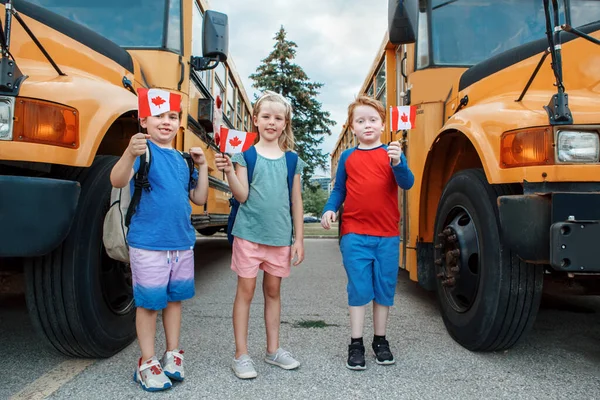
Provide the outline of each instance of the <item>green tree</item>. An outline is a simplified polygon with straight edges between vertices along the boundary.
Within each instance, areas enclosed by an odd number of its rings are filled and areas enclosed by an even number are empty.
[[[336,124],[330,117],[330,113],[321,109],[321,103],[317,101],[319,89],[323,87],[323,83],[311,82],[302,68],[292,62],[296,56],[296,43],[286,40],[286,32],[283,25],[274,37],[275,43],[273,51],[265,58],[257,69],[250,77],[254,82],[252,86],[260,91],[269,90],[279,93],[285,97],[291,102],[293,109],[293,115],[292,126],[294,134],[297,154],[308,164],[303,173],[303,181],[307,183],[309,178],[318,166],[326,170],[329,156],[318,147],[324,141],[324,135],[331,135],[330,127]]]
[[[316,183],[309,183],[304,186],[303,199],[304,212],[307,213],[312,214],[315,216],[320,217],[323,209],[327,201],[328,197],[328,193],[324,190]]]

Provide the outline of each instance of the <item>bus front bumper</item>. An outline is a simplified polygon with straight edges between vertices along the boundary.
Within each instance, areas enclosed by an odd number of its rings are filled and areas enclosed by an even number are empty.
[[[0,176],[0,257],[27,257],[44,255],[56,248],[66,237],[70,230],[77,205],[80,191],[80,182],[44,178],[17,176]]]
[[[527,262],[549,264],[553,269],[568,272],[600,272],[600,193],[555,193],[502,196],[498,198],[499,215],[504,243],[522,259]]]

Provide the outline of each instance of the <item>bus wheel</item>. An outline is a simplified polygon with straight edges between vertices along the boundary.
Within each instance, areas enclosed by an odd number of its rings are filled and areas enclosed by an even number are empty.
[[[492,351],[510,348],[531,328],[538,310],[542,291],[543,275],[543,266],[525,263],[501,243],[497,203],[497,196],[515,194],[518,187],[507,185],[490,185],[481,169],[472,169],[459,172],[452,177],[445,188],[438,207],[435,224],[435,262],[437,295],[444,323],[449,333],[460,344],[471,351]]]
[[[108,258],[102,243],[103,220],[109,206],[111,187],[109,176],[117,157],[98,156],[91,167],[62,178],[80,181],[82,187],[77,210],[69,235],[59,247],[47,255],[27,260],[25,268],[27,306],[33,324],[40,335],[56,350],[66,355],[78,357],[110,357],[131,343],[135,337],[135,310],[132,293],[130,266]]]
[[[201,235],[206,236],[211,236],[218,232],[220,228],[218,227],[209,227],[207,228],[199,229],[197,230]]]

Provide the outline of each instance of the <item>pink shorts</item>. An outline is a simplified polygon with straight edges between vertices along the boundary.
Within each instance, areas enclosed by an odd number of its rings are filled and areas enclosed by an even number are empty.
[[[284,278],[290,276],[291,266],[291,246],[272,246],[255,243],[235,236],[233,243],[232,250],[232,260],[231,269],[237,273],[239,277],[248,278],[256,278],[260,269],[274,276]]]

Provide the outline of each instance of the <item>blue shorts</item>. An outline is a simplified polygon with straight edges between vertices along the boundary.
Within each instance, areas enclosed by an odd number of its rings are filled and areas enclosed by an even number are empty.
[[[350,233],[342,237],[340,245],[343,261],[348,280],[347,288],[348,296],[348,305],[353,306],[362,306],[367,304],[372,300],[383,306],[393,306],[394,297],[398,274],[400,236],[388,237],[373,236]]]
[[[136,307],[152,310],[161,310],[166,308],[168,302],[184,301],[193,297],[195,293],[194,272],[194,250],[166,251],[159,251],[147,250],[130,247],[130,264],[132,273],[133,293]]]

